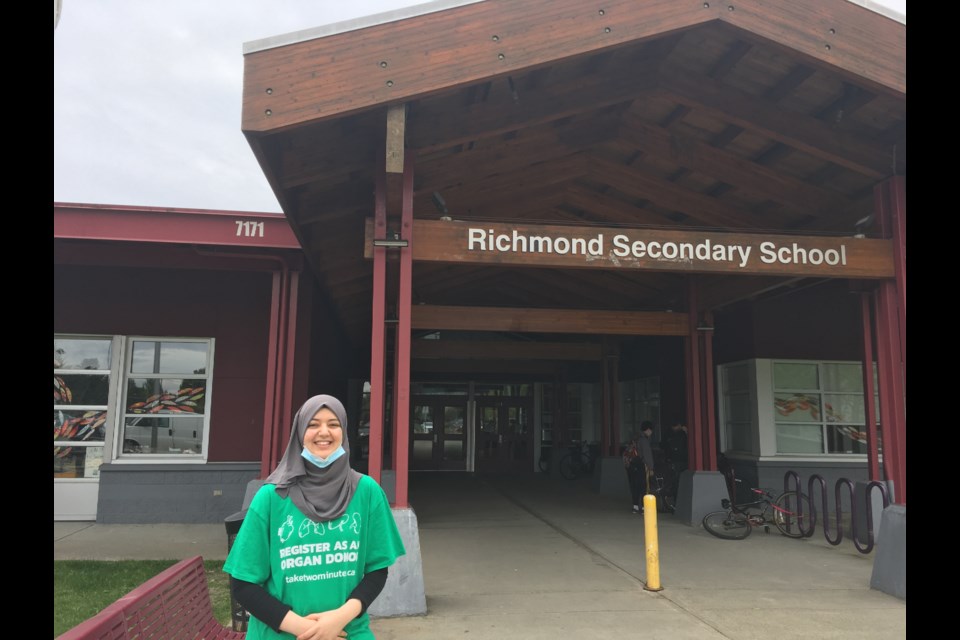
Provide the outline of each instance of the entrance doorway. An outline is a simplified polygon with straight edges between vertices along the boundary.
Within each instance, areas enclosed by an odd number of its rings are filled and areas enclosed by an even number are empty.
[[[476,469],[480,472],[512,472],[533,471],[532,407],[532,398],[492,397],[478,397],[476,403],[477,444],[476,451]]]
[[[466,438],[467,398],[455,396],[413,396],[411,404],[411,418],[410,422],[411,436],[410,470],[466,470]]]

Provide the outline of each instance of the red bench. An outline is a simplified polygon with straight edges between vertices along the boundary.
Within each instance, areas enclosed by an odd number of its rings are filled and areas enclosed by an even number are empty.
[[[246,632],[235,631],[219,623],[213,613],[202,557],[196,556],[181,561],[155,576],[105,608],[101,612],[58,637],[58,640],[238,640],[245,638]]]

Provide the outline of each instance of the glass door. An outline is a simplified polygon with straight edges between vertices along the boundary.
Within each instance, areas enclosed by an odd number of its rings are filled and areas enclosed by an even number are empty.
[[[412,410],[410,425],[411,439],[410,466],[411,470],[466,470],[466,442],[465,438],[466,414],[466,397],[415,396],[411,404]]]
[[[517,472],[533,470],[532,426],[532,399],[512,397],[478,397],[477,402],[477,426],[476,469],[481,472]]]

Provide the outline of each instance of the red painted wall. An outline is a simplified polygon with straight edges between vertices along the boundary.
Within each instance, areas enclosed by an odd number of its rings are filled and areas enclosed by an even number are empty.
[[[733,308],[715,313],[714,351],[716,364],[755,358],[775,358],[860,361],[863,357],[862,332],[859,297],[850,293],[848,282],[837,280],[793,291],[785,290],[783,294],[764,300],[739,305]]]
[[[259,461],[262,438],[271,280],[270,274],[263,272],[54,265],[54,332],[216,338],[208,461]]]

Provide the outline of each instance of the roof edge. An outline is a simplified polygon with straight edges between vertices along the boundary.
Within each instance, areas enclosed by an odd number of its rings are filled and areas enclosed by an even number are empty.
[[[428,2],[371,15],[356,18],[328,25],[293,32],[243,43],[243,55],[346,32],[370,27],[458,7],[482,2],[485,0],[435,0]]]
[[[906,26],[906,15],[896,11],[889,7],[880,4],[873,0],[847,0],[850,2],[875,12],[898,22]]]

